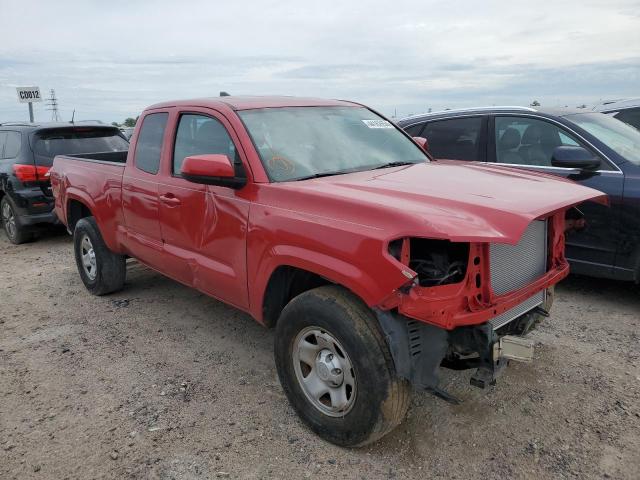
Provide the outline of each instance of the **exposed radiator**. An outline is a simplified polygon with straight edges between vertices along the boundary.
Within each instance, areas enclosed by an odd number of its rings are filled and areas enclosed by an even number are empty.
[[[490,274],[493,291],[499,296],[525,287],[539,278],[546,272],[548,247],[547,238],[547,221],[534,221],[527,228],[517,245],[490,244]],[[544,303],[546,292],[541,291],[518,305],[490,320],[491,324],[495,330],[499,328],[536,307]]]
[[[498,295],[504,294],[524,287],[545,274],[547,265],[547,221],[533,221],[527,228],[517,245],[495,244],[490,244],[490,273],[492,290]]]
[[[546,292],[547,291],[543,290],[518,305],[495,317],[489,321],[495,331],[496,330],[538,306],[544,304]]]

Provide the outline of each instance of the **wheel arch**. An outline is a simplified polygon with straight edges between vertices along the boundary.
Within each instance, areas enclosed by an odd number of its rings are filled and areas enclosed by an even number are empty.
[[[342,287],[360,299],[369,306],[374,305],[393,293],[376,291],[373,287],[377,284],[373,278],[355,266],[334,258],[320,258],[313,260],[309,257],[298,256],[294,257],[281,258],[279,262],[274,262],[269,268],[264,270],[265,274],[258,275],[252,300],[252,312],[257,320],[269,328],[275,326],[282,310],[294,297],[310,289],[325,285],[334,284]]]
[[[265,287],[261,305],[262,321],[264,325],[270,328],[275,326],[284,307],[294,298],[298,295],[314,288],[324,285],[332,284],[333,282],[313,272],[289,265],[280,265],[273,270]]]
[[[73,232],[78,221],[83,218],[89,217],[94,215],[91,209],[84,200],[79,199],[75,197],[72,197],[67,199],[66,209],[65,207],[67,227],[70,232]]]

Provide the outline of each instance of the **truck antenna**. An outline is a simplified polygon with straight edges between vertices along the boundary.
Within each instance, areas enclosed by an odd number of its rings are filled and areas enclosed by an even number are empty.
[[[72,114],[72,118],[70,122],[71,123],[73,124],[74,122],[75,113],[75,109],[74,109]]]

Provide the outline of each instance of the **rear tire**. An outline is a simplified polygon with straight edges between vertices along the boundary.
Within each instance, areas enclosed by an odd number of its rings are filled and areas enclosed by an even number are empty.
[[[98,228],[94,217],[87,217],[79,220],[75,226],[74,235],[74,250],[77,267],[81,278],[86,288],[93,294],[99,296],[114,292],[122,289],[126,276],[126,257],[112,252],[106,246]]]
[[[0,218],[6,235],[10,242],[17,245],[28,242],[33,240],[34,234],[23,226],[21,224],[14,205],[5,194],[0,203]]]
[[[398,377],[387,344],[371,311],[362,301],[341,287],[331,285],[312,289],[294,298],[284,309],[276,327],[275,348],[275,361],[281,384],[290,402],[303,421],[319,436],[337,445],[349,447],[361,446],[376,441],[401,423],[409,406],[411,389],[407,381]],[[345,383],[350,384],[345,391],[339,391]],[[338,373],[332,376],[328,372]]]

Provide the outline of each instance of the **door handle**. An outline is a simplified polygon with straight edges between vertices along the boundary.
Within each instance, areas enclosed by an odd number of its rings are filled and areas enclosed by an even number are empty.
[[[160,195],[160,200],[167,205],[171,207],[179,206],[181,203],[180,199],[179,199],[169,192],[168,194],[164,195]]]

